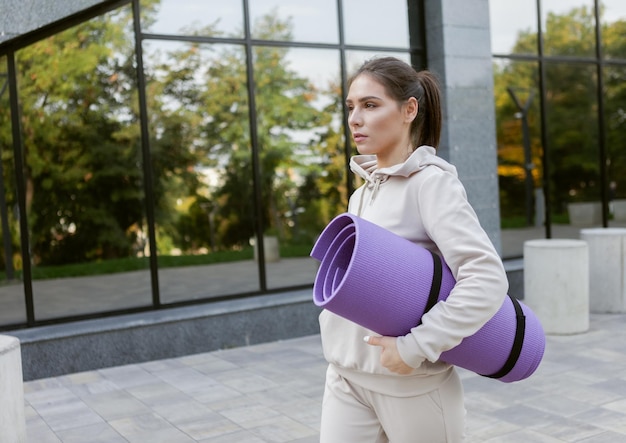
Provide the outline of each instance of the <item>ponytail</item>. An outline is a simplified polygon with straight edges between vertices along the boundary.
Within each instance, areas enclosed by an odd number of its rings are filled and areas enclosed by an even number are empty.
[[[413,96],[418,101],[418,113],[411,125],[411,138],[413,145],[413,149],[426,144],[437,149],[440,141],[442,122],[441,97],[439,83],[434,74],[428,71],[421,71],[417,72],[408,64],[394,57],[383,57],[366,61],[349,80],[349,86],[355,78],[362,74],[366,74],[374,78],[384,86],[387,93],[399,103],[403,103]]]
[[[422,145],[429,145],[437,149],[440,141],[442,122],[442,117],[440,91],[439,84],[434,74],[428,71],[420,71],[417,74],[421,94],[415,96],[418,102],[418,113],[411,127],[411,135],[416,148]]]

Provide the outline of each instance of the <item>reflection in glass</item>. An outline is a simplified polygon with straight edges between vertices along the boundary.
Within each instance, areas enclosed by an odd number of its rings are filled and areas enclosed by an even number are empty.
[[[546,68],[548,148],[549,155],[553,222],[559,224],[569,223],[570,226],[587,225],[599,225],[601,221],[601,211],[594,219],[584,220],[575,220],[572,211],[581,206],[580,203],[592,203],[597,206],[600,201],[601,187],[599,168],[599,147],[597,109],[597,83],[595,66],[578,64],[547,64]]]
[[[626,3],[622,0],[602,0],[603,8],[601,12],[603,55],[605,58],[626,59]]]
[[[22,131],[25,167],[27,219],[29,227],[35,313],[37,320],[149,305],[151,298],[151,288],[142,246],[144,215],[143,179],[140,158],[135,89],[136,79],[133,38],[128,32],[132,14],[130,8],[124,8],[65,31],[21,50],[16,54],[20,100],[22,108]]]
[[[141,13],[142,31],[146,33],[181,35],[196,35],[218,37],[243,37],[243,16],[242,1],[204,0],[168,0],[146,1],[142,0]]]
[[[13,144],[11,133],[11,115],[8,82],[7,61],[5,57],[0,57],[0,178],[0,233],[2,237],[0,244],[0,326],[4,325],[22,323],[26,321],[26,314],[24,292],[21,275],[22,268],[20,251],[19,220],[17,214],[16,185],[14,173]]]
[[[336,0],[318,0],[314,2],[307,0],[254,0],[249,2],[252,27],[252,39],[304,42],[329,43],[339,43]],[[282,30],[289,32],[274,32]]]
[[[609,194],[612,223],[626,226],[626,113],[625,105],[626,101],[626,67],[620,66],[605,66],[604,71],[604,84],[605,108],[604,120],[606,131],[606,141],[608,160],[608,174]]]
[[[343,8],[345,43],[349,45],[360,45],[404,48],[409,46],[409,36],[407,0],[388,0],[383,2],[378,0],[343,0]]]
[[[256,291],[260,290],[257,266],[253,261],[253,250],[249,240],[254,236],[254,202],[248,108],[245,49],[241,46],[145,41],[145,63],[148,80],[152,162],[155,186],[158,260],[161,299],[165,303]]]
[[[553,55],[579,57],[595,57],[595,44],[596,40],[594,6],[593,0],[542,0],[542,28],[544,35],[544,55]]]
[[[502,235],[508,240],[503,243],[502,257],[522,257],[525,236],[515,235],[520,229],[537,232],[534,236],[543,237],[544,213],[542,189],[543,174],[541,141],[540,106],[538,86],[538,67],[536,62],[505,62],[500,59],[494,66],[494,89],[496,109],[498,168]]]
[[[255,47],[255,79],[257,86],[257,119],[262,176],[264,223],[266,235],[275,238],[278,244],[280,255],[266,264],[268,287],[273,288],[313,283],[317,263],[309,257],[314,240],[328,222],[346,207],[345,164],[342,122],[341,83],[339,73],[339,53],[333,50]]]
[[[489,2],[490,14],[490,25],[492,53],[497,54],[537,54],[537,14],[536,3],[525,0],[492,0]]]

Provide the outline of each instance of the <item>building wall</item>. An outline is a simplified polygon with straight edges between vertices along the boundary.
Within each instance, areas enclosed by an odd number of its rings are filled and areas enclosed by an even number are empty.
[[[33,31],[99,4],[113,3],[111,1],[93,0],[68,0],[58,1],[36,0],[0,0],[0,42],[8,40],[16,36],[26,34]]]
[[[444,99],[444,127],[440,150],[441,155],[455,165],[468,193],[468,197],[484,227],[499,252],[501,248],[495,122],[495,116],[493,100],[493,77],[491,65],[489,10],[488,0],[429,0],[425,5],[428,68],[438,74],[442,83]]]

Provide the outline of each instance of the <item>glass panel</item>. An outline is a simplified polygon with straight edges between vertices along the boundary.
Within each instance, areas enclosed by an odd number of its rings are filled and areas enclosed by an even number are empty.
[[[552,220],[554,237],[579,238],[579,230],[581,226],[598,226],[602,223],[600,206],[601,188],[599,169],[597,102],[597,86],[595,66],[578,64],[548,64],[546,68],[548,148],[550,167]]]
[[[604,67],[604,81],[605,113],[606,141],[608,160],[609,203],[611,218],[611,225],[626,227],[626,169],[626,67],[622,66],[608,67]]]
[[[257,84],[257,120],[262,171],[264,223],[266,227],[266,264],[268,287],[274,288],[313,283],[318,262],[309,257],[314,240],[332,217],[345,210],[347,199],[342,118],[342,106],[339,53],[333,50],[256,47],[255,52],[255,80]],[[271,252],[278,245],[280,255]]]
[[[251,36],[256,39],[269,40],[326,43],[338,43],[338,24],[336,0],[318,0],[314,2],[307,0],[254,0],[249,2],[252,27]]]
[[[17,54],[25,161],[27,218],[29,226],[35,312],[37,320],[150,305],[151,292],[147,258],[143,257],[144,217],[144,202],[136,95],[136,78],[133,39],[129,24],[132,16],[131,9],[127,7],[68,30],[21,50]]]
[[[11,115],[6,58],[0,56],[0,216],[0,233],[2,237],[0,248],[0,325],[8,325],[26,322],[26,314],[24,288],[22,283],[21,246],[14,171],[13,144],[11,126]]]
[[[343,10],[345,43],[351,45],[360,45],[384,47],[409,48],[409,33],[407,0],[390,0],[382,2],[378,0],[343,0]]]
[[[545,55],[554,55],[580,57],[595,57],[595,45],[596,39],[594,9],[593,0],[542,0],[542,24],[544,35],[544,49]]]
[[[511,53],[520,54],[537,54],[537,13],[536,2],[530,2],[527,0],[489,0],[490,14],[491,39],[492,53],[497,54],[507,54]]]
[[[626,59],[626,3],[622,0],[602,0],[601,19],[602,27],[603,53],[606,58],[613,58]]]
[[[253,250],[249,240],[254,236],[253,186],[249,126],[245,50],[242,46],[197,44],[155,41],[145,41],[145,70],[148,76],[149,105],[155,190],[160,293],[163,303],[250,292],[259,290],[258,269],[253,260]]]
[[[502,254],[503,258],[521,257],[523,253],[523,242],[528,239],[545,237],[542,180],[543,171],[542,162],[541,133],[538,81],[538,65],[533,62],[504,62],[500,60],[494,65],[494,87],[496,111],[498,166],[502,236]]]
[[[204,0],[141,0],[141,11],[142,31],[146,33],[184,35],[197,35],[217,37],[243,37],[243,16],[242,1]]]

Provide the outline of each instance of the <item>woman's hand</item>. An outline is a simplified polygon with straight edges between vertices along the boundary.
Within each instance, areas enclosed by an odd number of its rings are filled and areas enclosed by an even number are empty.
[[[414,369],[407,365],[402,359],[398,351],[396,344],[396,338],[384,336],[380,337],[370,336],[365,336],[364,341],[370,345],[374,346],[378,346],[382,348],[380,357],[381,365],[389,370],[389,371],[403,375],[409,374]]]

